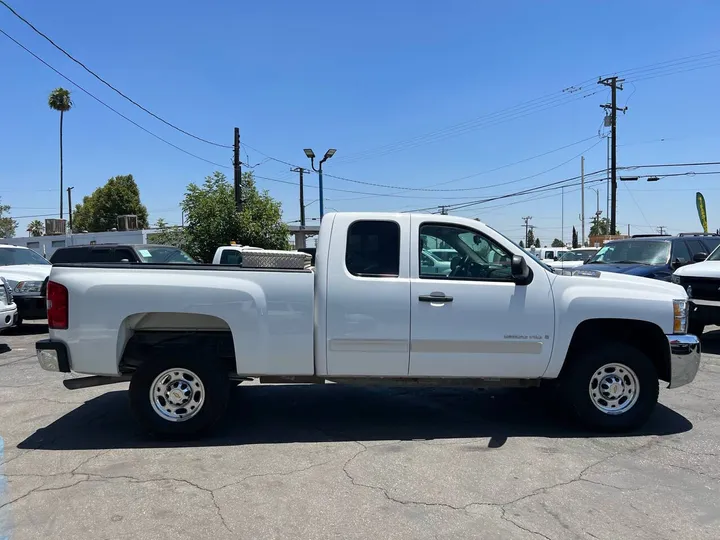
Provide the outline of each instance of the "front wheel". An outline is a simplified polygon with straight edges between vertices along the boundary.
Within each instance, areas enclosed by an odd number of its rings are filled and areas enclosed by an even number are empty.
[[[190,437],[206,431],[221,417],[227,408],[229,389],[226,373],[212,362],[195,359],[167,359],[148,360],[140,365],[131,379],[129,393],[131,407],[136,417],[146,430],[158,436],[175,437]]]
[[[564,391],[564,396],[569,407],[582,423],[596,429],[612,432],[626,431],[638,428],[646,422],[653,411],[658,399],[659,387],[658,377],[652,361],[641,351],[627,344],[617,343],[592,350],[582,351],[567,360],[570,364],[561,381],[561,387]]]

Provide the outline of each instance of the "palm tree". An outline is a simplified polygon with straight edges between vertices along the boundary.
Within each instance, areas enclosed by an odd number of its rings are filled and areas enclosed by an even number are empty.
[[[60,219],[63,218],[63,139],[63,121],[64,113],[69,111],[73,105],[70,94],[70,91],[60,87],[59,87],[52,91],[48,99],[48,106],[52,109],[60,112]]]
[[[44,226],[41,221],[36,219],[32,221],[28,224],[27,231],[32,237],[42,236],[44,232]]]

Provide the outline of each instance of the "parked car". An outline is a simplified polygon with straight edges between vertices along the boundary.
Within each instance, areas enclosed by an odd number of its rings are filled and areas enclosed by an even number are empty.
[[[720,247],[718,247],[705,259],[702,253],[696,254],[694,258],[697,264],[687,265],[676,270],[672,276],[672,282],[680,285],[686,289],[691,305],[689,327],[690,333],[701,336],[706,325],[720,325]]]
[[[674,271],[683,266],[693,263],[698,255],[702,260],[720,244],[720,235],[697,233],[682,233],[677,236],[645,235],[636,235],[631,238],[607,242],[586,265],[578,267],[578,271],[587,269],[640,276],[669,281]]]
[[[555,261],[564,253],[568,251],[568,248],[560,247],[541,247],[539,248],[535,248],[535,252],[538,259],[544,262]]]
[[[421,272],[424,274],[449,274],[451,270],[451,261],[448,261],[436,258],[431,250],[422,249],[421,258]]]
[[[0,244],[0,276],[4,277],[9,285],[18,311],[17,325],[21,324],[25,320],[37,320],[46,318],[45,283],[50,273],[51,263],[35,251],[26,247]]]
[[[231,265],[242,265],[242,253],[245,251],[263,251],[263,248],[250,246],[232,245],[222,246],[217,248],[213,258],[212,264]]]
[[[562,253],[561,253],[557,260],[547,262],[547,265],[553,268],[564,268],[562,269],[575,268],[581,266],[594,256],[598,252],[598,248],[576,248]]]
[[[457,250],[450,248],[429,248],[425,250],[433,257],[442,261],[450,262],[452,258],[458,255]]]
[[[10,286],[4,278],[0,277],[0,331],[16,325],[17,324],[18,316],[17,306],[14,302]]]
[[[56,249],[50,258],[51,264],[66,263],[118,263],[125,262],[146,264],[151,263],[165,264],[178,263],[195,263],[194,259],[180,249],[172,246],[145,244],[93,244],[69,246]]]
[[[48,287],[50,338],[36,342],[39,365],[49,371],[86,373],[90,377],[65,379],[63,384],[70,389],[130,380],[130,404],[140,424],[157,435],[190,436],[210,428],[227,408],[230,384],[254,376],[267,383],[421,384],[455,386],[553,386],[567,408],[587,426],[610,431],[633,429],[645,423],[657,403],[660,378],[673,388],[692,382],[700,363],[700,341],[687,333],[687,294],[679,285],[618,274],[588,271],[580,275],[558,275],[500,233],[479,221],[454,216],[387,213],[326,214],[321,223],[315,270],[252,269],[237,266],[146,264],[53,265]],[[459,255],[448,275],[424,273],[421,246],[438,242],[450,244]]]

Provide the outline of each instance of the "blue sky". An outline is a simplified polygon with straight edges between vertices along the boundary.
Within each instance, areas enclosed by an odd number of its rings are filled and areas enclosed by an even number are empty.
[[[174,0],[107,2],[66,1],[60,14],[38,0],[8,0],[23,16],[122,91],[167,120],[203,138],[230,144],[234,125],[240,127],[244,160],[257,165],[258,185],[281,201],[287,221],[299,219],[297,187],[288,166],[265,156],[308,167],[302,148],[311,147],[320,155],[331,146],[338,152],[325,166],[326,174],[353,180],[325,177],[326,210],[405,210],[466,202],[535,187],[578,175],[583,152],[588,172],[606,167],[606,142],[598,137],[609,92],[594,82],[599,76],[716,50],[720,5],[709,2],[586,2],[368,1],[359,3],[270,1],[260,3]],[[72,89],[75,106],[65,120],[65,181],[76,202],[114,175],[133,173],[153,221],[161,217],[172,223],[180,223],[179,202],[189,181],[199,182],[218,168],[173,149],[109,111],[0,35],[4,83],[0,88],[4,108],[0,117],[0,195],[20,223],[19,236],[29,220],[58,212],[58,115],[47,107],[47,94],[58,85]],[[618,121],[618,165],[717,161],[720,113],[717,106],[720,54],[673,67],[630,73],[617,102],[630,108]],[[705,193],[711,230],[720,227],[720,175],[666,177],[657,183],[622,183],[618,191],[618,225],[645,234],[661,224],[672,232],[700,229],[695,207],[695,190]],[[161,124],[98,82],[0,6],[0,28],[105,102],[153,132],[192,153],[229,166],[232,152],[196,141]],[[567,188],[562,209],[560,191],[543,192],[469,207],[451,213],[478,217],[516,239],[522,238],[522,216],[530,215],[544,244],[579,225],[580,195],[577,187]],[[307,217],[318,217],[317,189],[306,188]],[[642,174],[719,170],[720,166],[643,170]],[[579,144],[485,174],[475,175],[585,140]],[[395,186],[456,191],[426,191],[380,188],[357,182]],[[586,215],[595,211],[595,192],[586,191]],[[585,81],[581,91],[570,94],[559,91]],[[549,98],[518,109],[519,104],[545,96]],[[605,209],[605,187],[600,186],[601,208]]]

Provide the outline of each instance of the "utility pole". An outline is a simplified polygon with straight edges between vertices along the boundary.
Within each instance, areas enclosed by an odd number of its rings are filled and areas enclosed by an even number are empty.
[[[657,230],[660,235],[665,235],[666,233],[665,231],[666,227],[664,226],[659,226],[658,225]]]
[[[528,248],[528,239],[529,229],[530,227],[529,222],[532,218],[532,216],[527,216],[522,218],[524,220],[525,224],[525,247]]]
[[[585,190],[584,177],[584,156],[581,156],[581,239],[580,244],[584,246],[585,238],[585,201],[584,194]]]
[[[305,170],[301,167],[296,167],[292,169],[291,168],[291,172],[299,172],[299,192],[300,214],[300,225],[303,230],[306,224],[305,217],[304,191],[304,174]]]
[[[234,141],[233,145],[234,155],[233,159],[234,177],[234,190],[236,210],[240,211],[242,207],[241,176],[240,145],[240,137],[239,128],[235,127],[234,130]]]
[[[439,207],[440,209],[440,214],[443,215],[448,215],[448,211],[446,205],[445,207],[444,205]]]
[[[610,235],[614,234],[616,227],[617,195],[617,179],[616,175],[617,169],[617,136],[616,132],[617,118],[617,110],[625,112],[628,108],[617,108],[617,89],[623,90],[621,83],[624,79],[618,79],[617,75],[603,79],[599,79],[598,83],[607,86],[611,88],[611,104],[600,105],[602,108],[610,110],[611,122],[611,163],[610,167],[611,179],[611,198],[610,221]]]
[[[72,207],[71,190],[75,188],[73,187],[68,187],[67,190],[68,204],[69,226],[70,233],[72,233]]]

